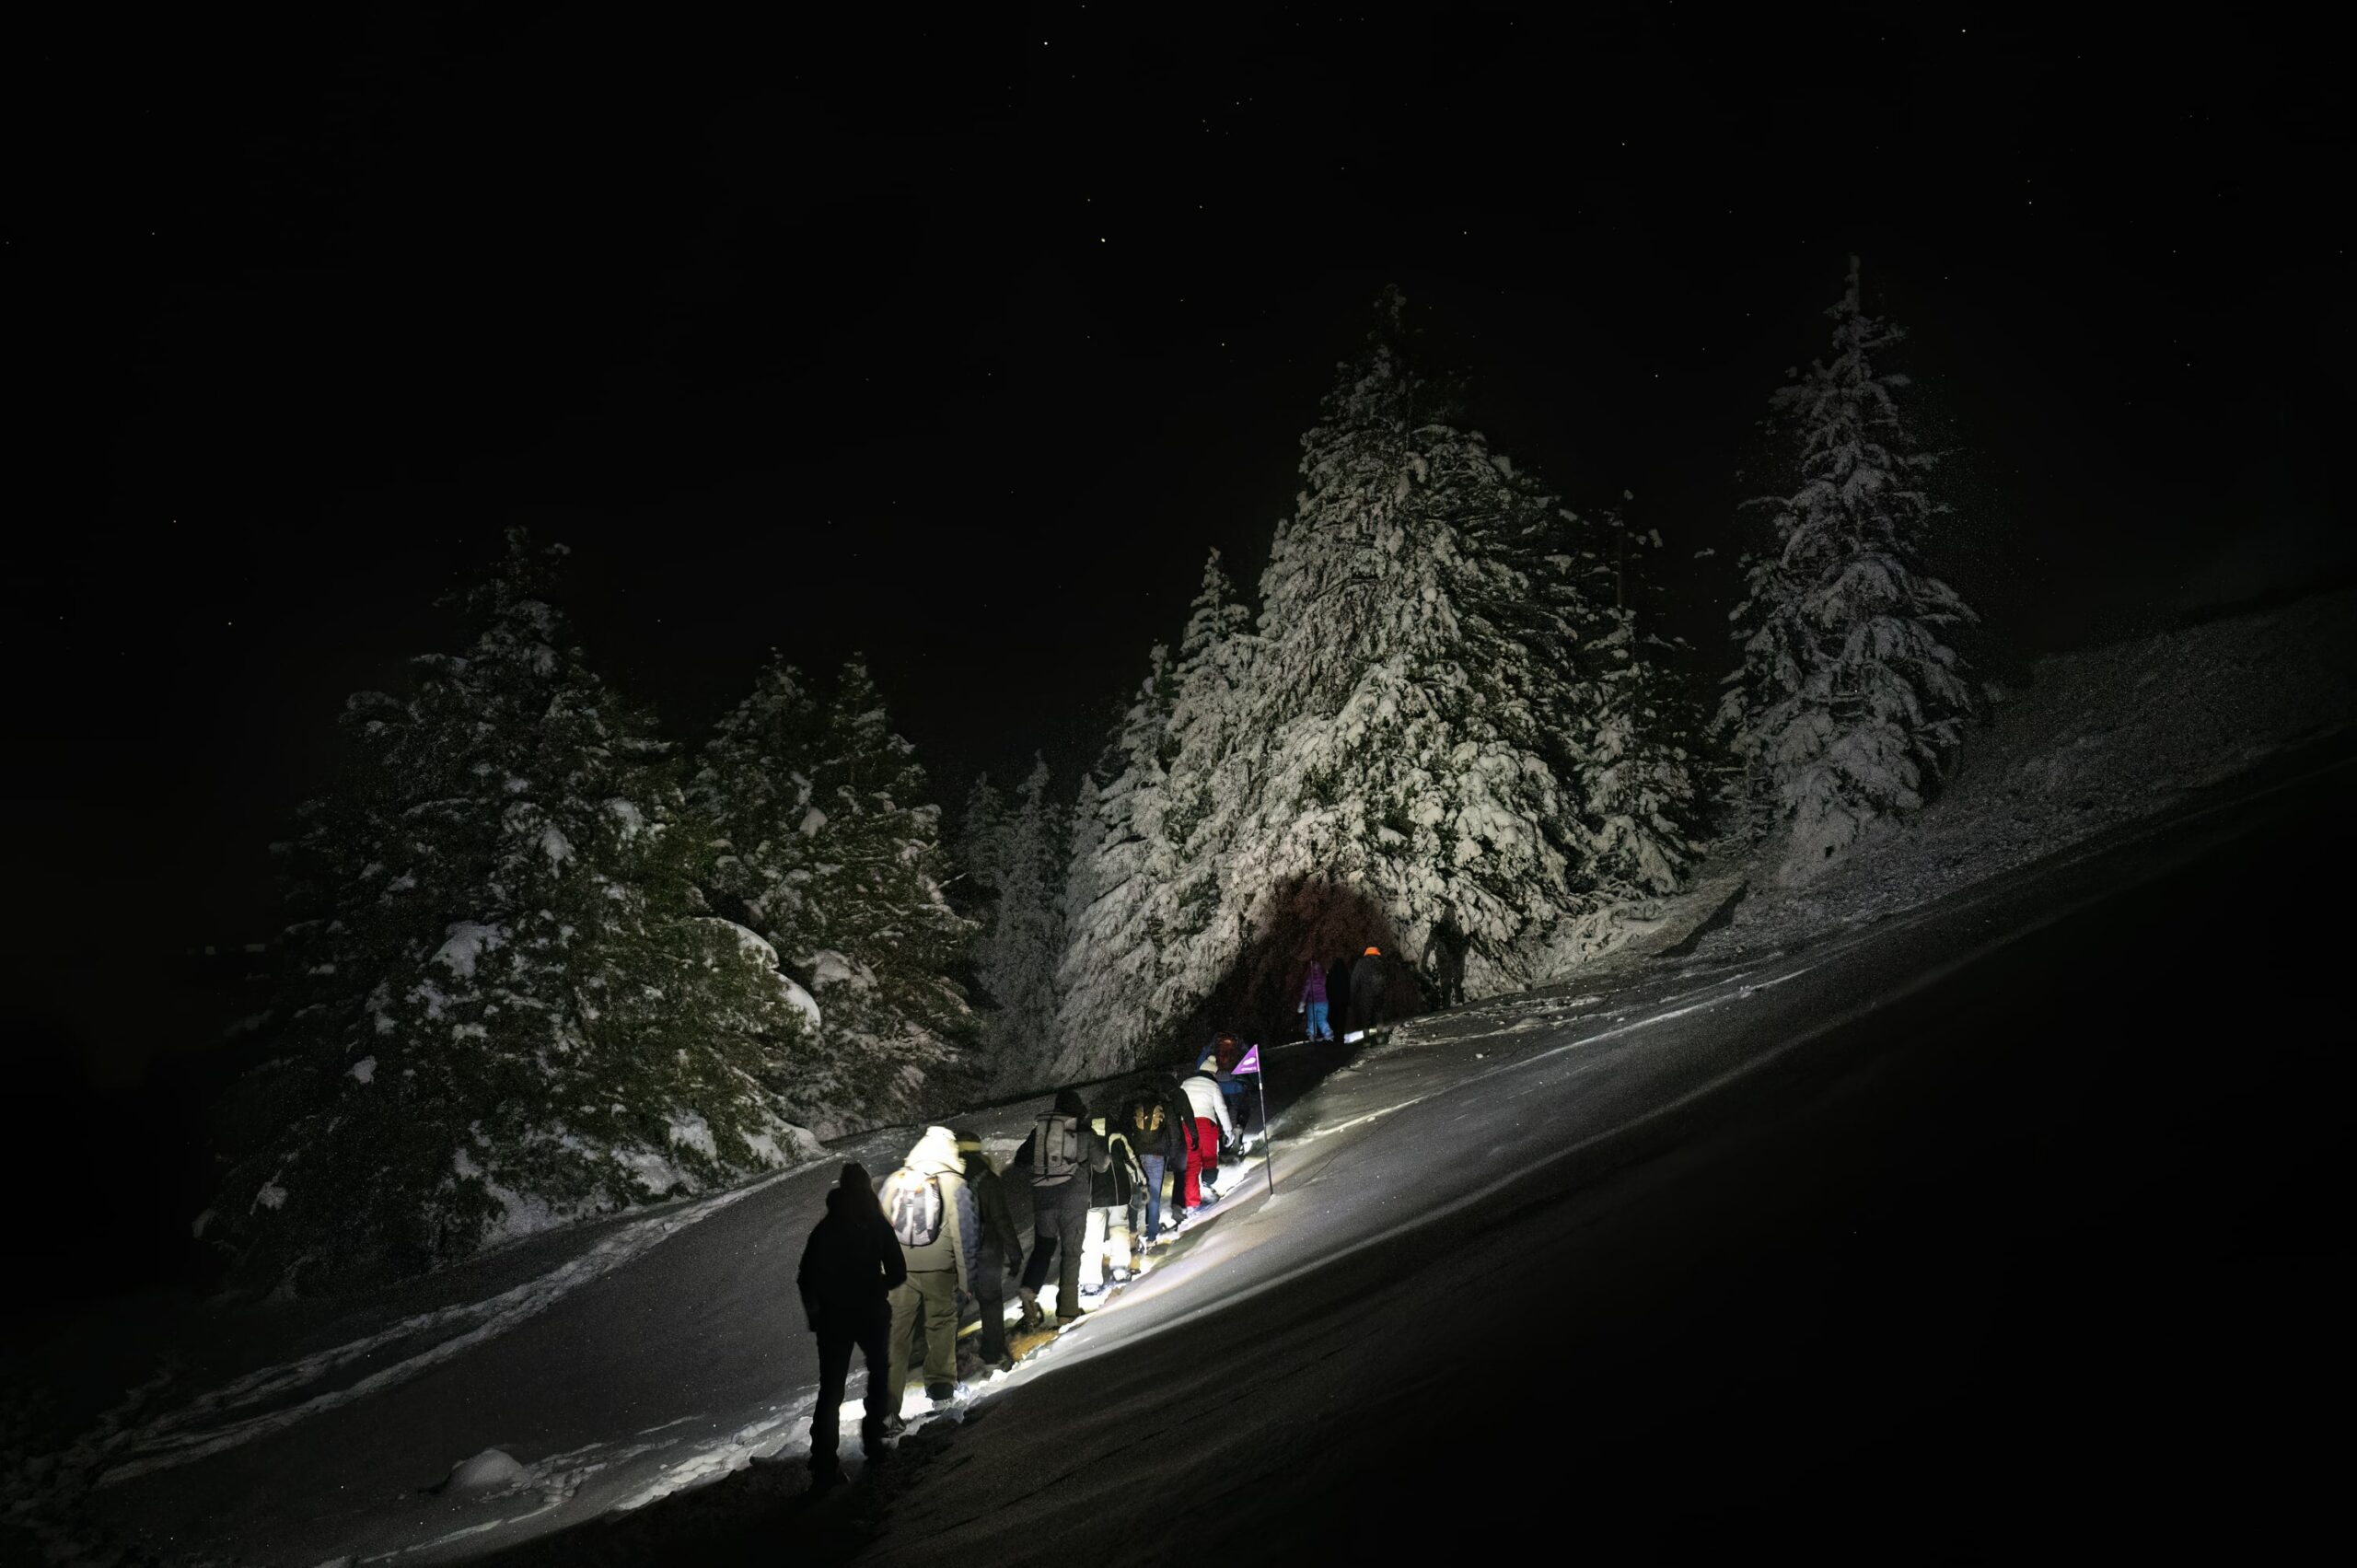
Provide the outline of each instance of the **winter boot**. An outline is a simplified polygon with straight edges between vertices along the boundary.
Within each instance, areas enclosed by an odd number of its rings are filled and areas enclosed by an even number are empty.
[[[951,1382],[934,1382],[927,1385],[927,1396],[936,1405],[950,1402],[958,1396],[958,1386]]]
[[[839,1459],[830,1455],[822,1462],[814,1455],[810,1465],[811,1476],[811,1491],[825,1492],[842,1484],[846,1479]]]
[[[1018,1331],[1027,1332],[1036,1331],[1044,1325],[1044,1317],[1039,1307],[1036,1292],[1028,1286],[1019,1288],[1023,1305],[1018,1325]]]

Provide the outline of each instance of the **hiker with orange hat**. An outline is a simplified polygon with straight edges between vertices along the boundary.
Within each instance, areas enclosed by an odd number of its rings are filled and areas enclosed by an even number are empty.
[[[1377,947],[1369,944],[1352,968],[1346,1031],[1363,1033],[1377,1028],[1385,1020],[1387,980],[1382,954]]]

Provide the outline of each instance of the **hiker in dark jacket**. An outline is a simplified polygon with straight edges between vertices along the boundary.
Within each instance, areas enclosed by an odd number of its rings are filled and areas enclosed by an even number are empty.
[[[827,1197],[827,1214],[809,1235],[797,1273],[797,1284],[808,1327],[817,1335],[821,1381],[811,1425],[809,1468],[822,1484],[839,1478],[839,1419],[853,1346],[860,1350],[869,1372],[861,1435],[863,1453],[872,1460],[885,1453],[886,1423],[895,1412],[897,1391],[888,1388],[888,1293],[907,1278],[901,1247],[884,1216],[865,1169],[850,1162]]]
[[[982,1363],[1004,1372],[1015,1365],[1006,1343],[1004,1310],[1004,1285],[1006,1273],[1021,1270],[1024,1253],[1001,1178],[983,1149],[979,1133],[968,1129],[957,1129],[958,1148],[963,1156],[968,1187],[976,1202],[981,1227],[971,1288],[980,1310],[980,1353]]]
[[[1330,1041],[1335,1038],[1329,1020],[1329,1000],[1325,968],[1313,958],[1309,963],[1301,995],[1301,1009],[1305,1017],[1305,1039],[1314,1040],[1321,1039]]]
[[[1387,980],[1382,956],[1377,947],[1369,945],[1353,966],[1350,985],[1350,1007],[1348,1027],[1351,1031],[1372,1031],[1385,1021]]]
[[[1172,1114],[1160,1090],[1149,1082],[1133,1085],[1120,1105],[1114,1121],[1139,1163],[1141,1178],[1139,1197],[1144,1208],[1143,1241],[1149,1248],[1157,1241],[1161,1229],[1163,1199],[1162,1185],[1167,1172],[1178,1172],[1182,1179],[1188,1144],[1182,1128],[1186,1119]]]
[[[1085,1297],[1099,1294],[1108,1283],[1126,1283],[1136,1262],[1132,1211],[1140,1198],[1144,1179],[1142,1167],[1123,1129],[1103,1117],[1094,1122],[1108,1156],[1108,1165],[1089,1177],[1091,1190],[1082,1261],[1081,1289]]]
[[[1200,1147],[1191,1104],[1174,1074],[1162,1073],[1152,1078],[1153,1088],[1165,1111],[1166,1119],[1178,1128],[1178,1147],[1170,1170],[1172,1188],[1167,1221],[1173,1231],[1186,1221],[1198,1200],[1194,1195],[1202,1165],[1216,1161],[1216,1150]]]
[[[1081,1315],[1080,1275],[1090,1195],[1089,1173],[1106,1168],[1110,1159],[1091,1124],[1087,1107],[1075,1089],[1060,1090],[1051,1109],[1039,1119],[1012,1162],[1029,1170],[1033,1207],[1033,1249],[1022,1278],[1023,1328],[1034,1330],[1045,1322],[1037,1300],[1052,1257],[1060,1263],[1057,1300],[1058,1325],[1067,1325]]]

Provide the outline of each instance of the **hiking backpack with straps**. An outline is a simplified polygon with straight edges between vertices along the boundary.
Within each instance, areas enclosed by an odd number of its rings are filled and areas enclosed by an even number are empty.
[[[920,1249],[933,1245],[942,1236],[946,1205],[937,1176],[903,1167],[889,1179],[886,1186],[886,1214],[895,1236],[905,1249]]]
[[[1042,1181],[1068,1178],[1081,1167],[1082,1149],[1078,1119],[1062,1112],[1049,1112],[1040,1118],[1035,1128],[1035,1178]]]

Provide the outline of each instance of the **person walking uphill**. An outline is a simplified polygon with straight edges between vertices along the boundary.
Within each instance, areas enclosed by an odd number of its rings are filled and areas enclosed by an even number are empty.
[[[840,1479],[839,1419],[853,1347],[861,1351],[868,1374],[862,1434],[862,1451],[871,1461],[883,1454],[887,1423],[896,1411],[897,1386],[888,1382],[890,1293],[908,1278],[902,1249],[882,1212],[865,1169],[854,1162],[843,1167],[837,1185],[828,1192],[826,1214],[811,1231],[795,1279],[808,1326],[818,1338],[820,1374],[818,1403],[811,1420],[809,1466],[818,1485],[828,1485]]]
[[[1032,1330],[1045,1322],[1037,1301],[1051,1256],[1058,1263],[1057,1318],[1062,1327],[1081,1316],[1081,1269],[1091,1192],[1090,1174],[1107,1169],[1110,1158],[1092,1128],[1087,1108],[1075,1089],[1060,1090],[1051,1109],[1039,1118],[1012,1162],[1030,1168],[1034,1215],[1032,1251],[1022,1278],[1023,1328]]]
[[[1334,1037],[1329,1019],[1329,1002],[1325,969],[1315,959],[1309,962],[1301,997],[1301,1009],[1305,1016],[1305,1039],[1310,1040],[1322,1039],[1331,1042]]]
[[[1004,1274],[1021,1270],[1024,1253],[1001,1178],[983,1149],[979,1133],[961,1128],[956,1132],[969,1190],[974,1194],[981,1227],[971,1288],[981,1312],[980,1353],[982,1364],[1005,1372],[1014,1365],[1005,1337],[1004,1301]]]
[[[1381,953],[1377,947],[1369,945],[1353,967],[1351,974],[1347,1027],[1349,1032],[1371,1031],[1385,1022],[1387,977]]]
[[[955,1134],[948,1127],[929,1127],[900,1168],[887,1179],[882,1195],[883,1211],[901,1249],[908,1276],[891,1294],[889,1393],[895,1413],[905,1388],[911,1336],[922,1312],[926,1340],[924,1368],[928,1395],[938,1403],[955,1398],[958,1290],[970,1289],[981,1226],[974,1197],[966,1180]]]
[[[1218,1195],[1212,1182],[1223,1147],[1237,1136],[1219,1085],[1209,1072],[1200,1069],[1181,1081],[1180,1086],[1188,1099],[1195,1122],[1197,1157],[1187,1172],[1185,1202],[1190,1209]]]
[[[1166,1171],[1184,1171],[1185,1145],[1181,1140],[1179,1119],[1168,1111],[1159,1090],[1144,1085],[1134,1085],[1121,1101],[1112,1121],[1138,1161],[1144,1216],[1142,1243],[1150,1248],[1160,1237],[1162,1215],[1162,1186]]]

